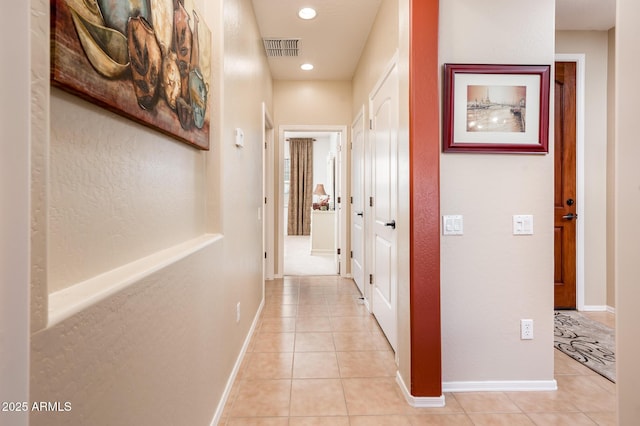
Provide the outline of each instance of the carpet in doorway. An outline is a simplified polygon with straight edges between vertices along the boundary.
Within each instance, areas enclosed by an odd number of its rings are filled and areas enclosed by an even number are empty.
[[[594,321],[575,311],[556,311],[554,317],[554,347],[611,381],[615,382],[615,351],[614,330],[598,322]]]

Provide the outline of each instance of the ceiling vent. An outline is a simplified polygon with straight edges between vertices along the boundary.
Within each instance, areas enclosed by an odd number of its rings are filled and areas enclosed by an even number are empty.
[[[280,38],[264,38],[263,40],[266,53],[267,57],[295,57],[299,56],[299,45],[300,39]]]

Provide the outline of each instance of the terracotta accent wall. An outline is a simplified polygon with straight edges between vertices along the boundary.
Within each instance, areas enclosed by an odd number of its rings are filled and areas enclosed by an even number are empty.
[[[442,395],[441,378],[440,286],[439,194],[439,116],[438,65],[438,0],[426,1],[415,0],[411,2],[410,35],[410,134],[411,252],[410,283],[411,309],[411,395],[418,397],[436,397]]]

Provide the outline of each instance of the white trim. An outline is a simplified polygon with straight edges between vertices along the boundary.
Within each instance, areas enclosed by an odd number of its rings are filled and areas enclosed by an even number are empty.
[[[50,294],[48,301],[48,327],[51,327],[87,308],[134,284],[144,278],[199,251],[217,242],[222,240],[223,236],[219,234],[204,234],[198,237],[157,252],[91,278]]]
[[[442,382],[443,392],[478,392],[499,391],[504,392],[509,391],[554,391],[558,389],[556,380],[534,380],[530,381],[471,381],[449,382]]]
[[[608,311],[609,306],[608,308],[606,305],[585,305],[581,308],[583,309],[578,309],[579,311],[588,312],[604,312]]]
[[[576,62],[576,142],[577,208],[578,219],[576,225],[577,229],[576,242],[576,301],[578,310],[585,310],[585,219],[585,135],[585,62],[585,54],[555,54],[555,61]]]
[[[212,426],[218,425],[223,413],[224,408],[227,402],[234,383],[236,379],[242,363],[246,354],[247,350],[263,309],[265,301],[263,298],[255,316],[250,329],[246,337],[231,374],[227,382],[221,398],[216,409],[214,416],[210,424]]]
[[[279,186],[277,205],[277,210],[278,236],[276,234],[278,255],[278,261],[276,278],[282,278],[284,274],[284,238],[286,230],[284,219],[284,154],[285,132],[323,132],[340,133],[340,140],[343,148],[348,138],[347,126],[343,125],[280,125],[278,128],[279,149],[278,162],[278,181],[275,183]],[[348,244],[346,238],[347,231],[343,230],[343,232],[339,232],[339,239],[336,246],[342,248],[341,253],[338,257],[341,265],[340,272],[341,276],[345,277],[346,273],[346,256]],[[347,223],[347,219],[342,217],[348,212],[348,209],[340,208],[336,220],[339,227]],[[347,173],[345,169],[340,177],[340,188],[342,194],[347,193],[345,189]],[[342,167],[348,167],[345,163]]]
[[[396,380],[408,404],[416,408],[436,408],[445,406],[445,399],[444,395],[437,397],[416,397],[411,395],[399,372],[397,372],[396,376]]]
[[[606,312],[614,314],[616,313],[616,311],[615,307],[610,306],[606,306]]]
[[[267,148],[263,150],[263,197],[268,200],[266,204],[262,203],[263,245],[263,252],[267,252],[267,256],[264,260],[264,266],[263,275],[265,280],[273,280],[275,266],[274,262],[275,256],[274,244],[275,234],[275,222],[274,215],[276,214],[275,210],[275,186],[273,181],[274,157],[274,130],[273,121],[265,102],[262,103],[263,127],[263,142],[267,144]]]

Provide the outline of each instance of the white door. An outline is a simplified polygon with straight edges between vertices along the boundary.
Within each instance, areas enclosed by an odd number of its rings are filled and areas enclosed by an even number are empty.
[[[398,79],[396,62],[394,61],[372,94],[370,100],[371,128],[370,137],[372,176],[372,199],[370,200],[372,220],[371,233],[373,282],[372,295],[372,311],[391,345],[395,351],[397,340],[397,247],[395,224],[397,208],[397,163],[398,115]]]
[[[276,250],[275,245],[275,221],[276,207],[274,192],[274,148],[273,144],[274,132],[271,118],[264,102],[262,105],[263,115],[263,140],[264,142],[262,171],[263,175],[263,197],[264,201],[262,211],[259,215],[261,217],[263,228],[263,276],[265,280],[271,280],[274,278]]]
[[[364,111],[362,110],[352,125],[351,132],[352,137],[351,148],[351,207],[350,211],[351,217],[351,272],[354,280],[362,295],[366,297],[364,287],[365,232],[364,221],[365,204],[364,183],[364,152],[365,134]]]

